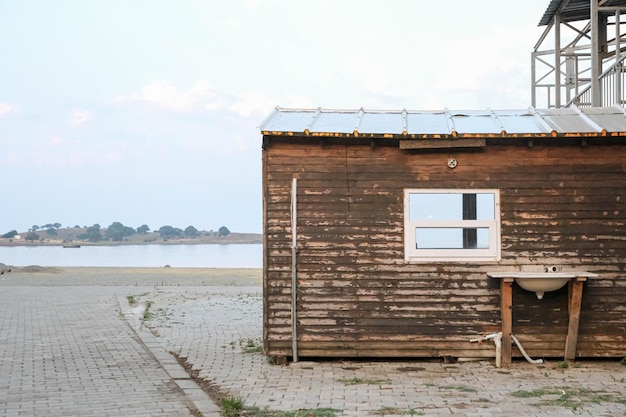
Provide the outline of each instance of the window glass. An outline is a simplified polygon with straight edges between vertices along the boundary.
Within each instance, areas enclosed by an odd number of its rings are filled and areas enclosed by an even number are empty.
[[[478,228],[477,231],[477,249],[489,249],[490,247],[490,241],[489,228]]]
[[[435,228],[417,227],[415,240],[416,242],[416,249],[489,249],[489,228]],[[464,235],[474,232],[476,235],[475,243],[473,244],[464,246]],[[469,240],[472,241],[471,237]]]
[[[494,220],[494,193],[422,193],[418,194],[410,194],[410,220],[458,220],[467,219],[490,220]],[[474,200],[474,209],[464,210],[470,204],[472,199]]]
[[[405,194],[405,260],[410,261],[463,261],[500,260],[500,231],[499,190],[427,189],[406,189]]]
[[[411,220],[458,220],[462,219],[463,211],[462,198],[462,194],[431,194],[426,193],[422,194],[410,194],[410,216]]]
[[[495,195],[491,193],[482,193],[476,194],[477,206],[477,220],[491,220],[495,219]]]

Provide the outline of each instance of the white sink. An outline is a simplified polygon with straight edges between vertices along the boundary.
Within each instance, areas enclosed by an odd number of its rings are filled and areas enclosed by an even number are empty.
[[[563,287],[570,279],[576,276],[573,274],[549,272],[545,273],[530,273],[519,273],[522,275],[514,277],[519,286],[528,291],[531,291],[536,293],[538,299],[542,299],[545,292],[555,291]]]
[[[542,299],[545,292],[555,291],[561,288],[572,278],[585,277],[593,277],[598,275],[586,272],[530,272],[514,271],[512,272],[489,272],[488,275],[493,278],[513,278],[521,288],[536,293],[538,299]]]

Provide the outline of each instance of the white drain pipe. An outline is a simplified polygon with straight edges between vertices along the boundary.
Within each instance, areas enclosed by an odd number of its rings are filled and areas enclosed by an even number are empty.
[[[543,360],[542,359],[538,359],[534,360],[529,357],[523,348],[521,344],[517,338],[513,335],[511,335],[511,338],[517,346],[527,361],[532,364],[542,364]]]
[[[501,331],[496,333],[492,333],[481,338],[470,339],[470,343],[477,342],[481,343],[482,341],[487,340],[493,339],[496,349],[495,353],[496,367],[499,368],[501,367],[501,357],[502,335]]]
[[[292,295],[291,311],[292,327],[292,350],[293,362],[298,362],[297,326],[297,179],[293,177],[292,185],[291,208],[292,247],[292,283],[291,287]]]
[[[470,342],[481,342],[484,340],[488,340],[493,339],[495,346],[496,351],[495,352],[496,367],[499,368],[501,367],[501,356],[502,336],[502,332],[496,332],[480,338],[471,339]],[[513,335],[511,335],[511,338],[522,354],[527,361],[532,364],[542,364],[544,360],[540,359],[534,359],[530,358],[526,352],[517,338]]]
[[[495,358],[496,356],[496,367],[499,368],[501,367],[501,358],[502,334],[503,333],[499,332],[495,334],[494,338],[493,338],[496,349]]]

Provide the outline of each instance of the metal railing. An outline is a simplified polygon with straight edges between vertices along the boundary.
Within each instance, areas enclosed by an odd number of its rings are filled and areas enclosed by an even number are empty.
[[[626,70],[624,63],[626,56],[623,56],[610,67],[605,70],[600,76],[601,95],[602,99],[601,106],[607,106],[618,105],[623,106],[626,102]],[[592,107],[591,90],[591,83],[583,89],[572,99],[567,104],[567,106],[574,104],[578,107]]]

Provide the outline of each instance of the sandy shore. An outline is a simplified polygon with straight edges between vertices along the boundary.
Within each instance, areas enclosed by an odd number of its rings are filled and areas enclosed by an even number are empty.
[[[0,286],[20,285],[27,286],[171,286],[262,286],[262,270],[254,268],[143,268],[117,267],[30,267],[28,268],[20,268],[0,275]]]

